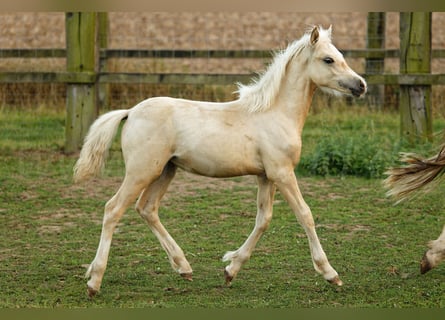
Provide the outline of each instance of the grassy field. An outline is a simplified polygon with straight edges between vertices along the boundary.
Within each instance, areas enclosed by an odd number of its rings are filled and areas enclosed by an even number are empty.
[[[76,157],[63,155],[64,114],[42,109],[31,112],[0,110],[0,269],[0,307],[204,307],[208,308],[257,307],[291,308],[298,307],[322,308],[329,307],[445,307],[445,264],[425,275],[419,275],[419,262],[428,240],[437,238],[445,222],[443,194],[439,188],[412,201],[395,206],[386,196],[380,178],[369,178],[346,175],[315,176],[302,169],[298,170],[299,182],[305,199],[311,208],[317,225],[317,231],[327,255],[345,283],[341,288],[333,287],[313,270],[306,236],[281,196],[277,194],[271,226],[259,243],[252,257],[229,288],[224,285],[222,255],[228,250],[236,249],[247,237],[254,225],[256,189],[253,177],[215,180],[179,172],[163,202],[160,213],[163,223],[183,249],[194,270],[194,282],[185,281],[172,271],[167,258],[156,239],[133,209],[129,209],[116,230],[101,292],[92,300],[87,297],[84,274],[95,253],[100,234],[103,206],[119,186],[124,168],[117,140],[113,146],[104,176],[84,185],[73,185],[71,174]],[[372,112],[362,107],[354,106],[348,109],[313,112],[308,119],[303,138],[303,158],[309,159],[321,142],[329,137],[343,141],[346,136],[365,145],[373,137],[392,153],[404,148],[398,144],[398,119],[396,114]],[[435,131],[445,128],[443,118],[435,121]],[[431,150],[432,146],[421,146],[420,151]]]

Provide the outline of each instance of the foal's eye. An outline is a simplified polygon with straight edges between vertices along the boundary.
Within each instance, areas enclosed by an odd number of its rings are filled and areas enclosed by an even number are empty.
[[[327,57],[322,60],[327,64],[331,64],[334,63],[334,59],[330,57]]]

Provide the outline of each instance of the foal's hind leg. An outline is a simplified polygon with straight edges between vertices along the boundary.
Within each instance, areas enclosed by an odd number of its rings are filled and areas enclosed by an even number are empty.
[[[429,247],[430,249],[426,251],[422,259],[421,264],[420,270],[422,275],[437,266],[441,261],[445,259],[445,226],[444,226],[441,234],[438,239],[429,242]]]
[[[109,200],[105,206],[102,229],[100,240],[96,255],[93,261],[90,265],[86,274],[86,277],[91,279],[87,282],[88,288],[88,293],[91,298],[93,296],[99,291],[103,277],[107,264],[112,237],[116,226],[123,214],[130,204],[134,202],[137,197],[141,192],[145,184],[139,183],[127,175],[117,193]]]
[[[275,185],[264,176],[258,176],[257,213],[255,226],[252,232],[242,246],[238,250],[226,253],[223,258],[223,261],[232,261],[225,269],[226,284],[230,284],[232,280],[237,274],[243,265],[250,257],[254,248],[261,236],[268,227],[272,217],[273,200],[275,192]]]
[[[160,177],[149,185],[144,191],[140,197],[136,205],[136,209],[143,219],[144,218],[166,252],[172,267],[176,271],[185,279],[192,280],[192,270],[182,250],[161,223],[158,214],[158,210],[161,198],[162,198],[175,174],[176,166],[169,162],[165,167]]]

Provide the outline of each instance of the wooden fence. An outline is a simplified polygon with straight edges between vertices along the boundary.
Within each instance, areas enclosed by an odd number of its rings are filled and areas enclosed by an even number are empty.
[[[184,84],[214,84],[223,85],[249,81],[253,74],[232,74],[144,73],[106,72],[106,60],[110,58],[216,58],[239,58],[266,59],[271,56],[271,51],[257,50],[228,51],[224,50],[127,50],[123,49],[115,50],[106,48],[106,32],[107,18],[106,14],[84,13],[66,13],[67,49],[0,49],[0,59],[17,57],[26,58],[67,58],[67,70],[63,72],[0,72],[0,83],[19,83],[34,82],[67,83],[67,118],[65,152],[75,152],[79,148],[89,126],[97,114],[98,92],[102,84],[111,83]],[[375,85],[425,86],[438,85],[445,85],[445,74],[432,74],[427,71],[413,71],[397,74],[385,74],[382,70],[371,72],[363,74],[370,86]],[[368,49],[352,50],[341,50],[346,58],[363,58],[367,61],[382,61],[386,58],[402,58],[405,54],[401,55],[402,50],[387,50],[381,47],[381,43],[368,43]],[[401,33],[413,33],[409,30],[402,30],[402,28],[416,28],[415,25],[402,25],[411,22],[416,19],[403,19],[401,14]],[[430,50],[430,58],[445,58],[445,50]],[[373,26],[368,23],[368,34],[381,27],[382,23]],[[368,16],[378,21],[383,16],[373,17],[371,12]],[[79,95],[79,90],[84,92]]]
[[[100,70],[96,72],[85,71],[79,72],[27,72],[0,72],[0,83],[17,83],[36,82],[59,83],[91,83],[97,81],[101,83],[148,83],[153,84],[157,83],[170,84],[214,84],[225,85],[232,84],[237,81],[248,81],[255,74],[204,74],[182,73],[143,73],[105,72]],[[264,50],[152,50],[127,49],[100,49],[100,59],[105,60],[109,58],[219,58],[256,58],[266,59],[271,57],[271,52]],[[368,84],[407,85],[445,85],[445,74],[418,73],[414,74],[390,74],[386,73],[376,74],[365,73],[361,74],[366,78]],[[0,58],[66,58],[66,49],[0,49]],[[349,50],[340,50],[346,58],[377,58],[381,59],[390,58],[400,58],[400,49],[359,49]],[[432,50],[432,58],[445,58],[445,49],[440,49]]]

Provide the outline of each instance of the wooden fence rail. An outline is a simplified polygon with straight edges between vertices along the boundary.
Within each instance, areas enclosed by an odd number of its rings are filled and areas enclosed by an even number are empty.
[[[273,54],[273,50],[183,50],[161,49],[157,50],[143,49],[100,49],[100,55],[101,59],[112,58],[270,58]],[[37,49],[0,49],[0,58],[66,58],[66,49],[62,48],[49,49],[49,48]],[[346,58],[400,58],[400,49],[347,49],[345,50],[339,49]],[[445,58],[445,49],[432,49],[432,58]]]
[[[192,84],[196,85],[203,84],[228,85],[238,82],[246,83],[257,74],[218,74],[184,73],[121,73],[102,73],[98,74],[89,72],[4,72],[0,74],[0,83],[84,83],[84,84],[96,82],[96,80],[100,83],[124,83],[133,84],[137,83],[154,84]],[[388,85],[445,85],[445,74],[426,74],[362,74],[366,80],[368,84],[373,85],[383,84]]]
[[[101,83],[146,83],[153,84],[157,83],[166,84],[214,84],[223,85],[249,81],[254,74],[204,74],[182,73],[140,73],[106,72],[99,70],[99,72],[69,72],[65,71],[55,72],[0,72],[0,83],[54,82],[59,83],[89,83],[97,81]],[[132,50],[112,49],[101,49],[99,59],[118,58],[208,58],[212,59],[223,58],[270,59],[274,53],[269,50],[146,50],[136,49]],[[445,74],[384,74],[362,74],[369,84],[395,85],[399,84],[404,85],[420,84],[433,85],[445,85]],[[0,58],[66,58],[66,49],[0,49]],[[356,50],[340,50],[346,58],[399,58],[401,52],[397,49],[360,49]],[[432,58],[445,58],[445,50],[441,49],[432,50]]]

